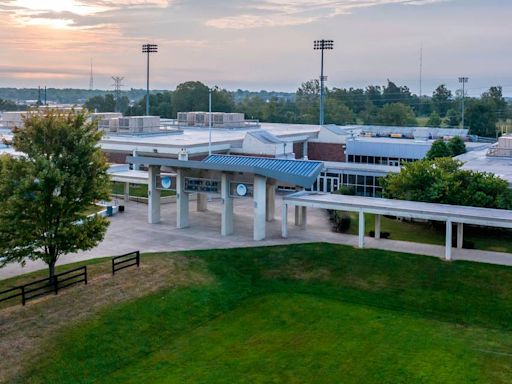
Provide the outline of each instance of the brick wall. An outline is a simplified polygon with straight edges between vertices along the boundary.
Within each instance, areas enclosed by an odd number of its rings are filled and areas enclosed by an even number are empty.
[[[126,164],[126,158],[127,156],[131,156],[133,154],[130,152],[106,152],[104,151],[105,156],[107,157],[107,161],[110,163],[119,164]]]
[[[328,161],[341,162],[345,162],[345,155],[344,150],[342,144],[324,143],[318,143],[308,142],[308,159],[313,160]]]

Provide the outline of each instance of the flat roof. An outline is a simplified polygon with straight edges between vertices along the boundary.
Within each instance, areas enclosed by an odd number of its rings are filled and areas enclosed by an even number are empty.
[[[480,149],[482,150],[470,151],[454,158],[461,161],[465,164],[461,168],[474,171],[491,173],[507,181],[512,187],[512,157],[495,157],[487,156],[488,149]]]
[[[360,171],[380,173],[384,174],[393,173],[397,173],[401,171],[401,166],[391,166],[380,164],[357,163],[347,162],[332,162],[324,161],[324,169],[327,171],[331,170],[352,171]]]
[[[497,227],[512,228],[512,210],[484,208],[443,204],[378,198],[309,192],[303,191],[284,197],[284,202],[293,205],[358,212],[362,211],[368,213],[442,221],[452,221],[456,223],[461,223]]]

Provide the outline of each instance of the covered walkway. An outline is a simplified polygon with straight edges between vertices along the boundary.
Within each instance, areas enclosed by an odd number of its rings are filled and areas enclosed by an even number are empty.
[[[298,215],[300,219],[300,225],[305,229],[307,207],[355,212],[359,214],[358,246],[363,249],[365,245],[365,213],[376,215],[375,222],[375,240],[380,240],[381,224],[381,215],[387,215],[415,219],[421,219],[446,222],[446,235],[444,256],[446,260],[452,260],[452,225],[457,224],[457,248],[461,249],[463,244],[463,234],[464,224],[478,225],[491,227],[512,228],[512,211],[506,210],[451,205],[364,197],[317,193],[304,191],[285,196],[282,209],[282,238],[288,237],[288,206],[295,207],[296,225]]]

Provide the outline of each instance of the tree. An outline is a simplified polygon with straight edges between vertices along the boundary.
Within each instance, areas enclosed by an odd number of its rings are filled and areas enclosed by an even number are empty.
[[[116,109],[116,102],[112,94],[107,94],[103,96],[95,96],[88,99],[84,105],[90,112],[114,112]]]
[[[97,200],[108,199],[110,184],[107,172],[108,166],[104,156],[98,145],[101,135],[94,122],[88,122],[86,113],[73,111],[64,113],[49,109],[44,114],[32,113],[25,120],[25,128],[14,130],[13,147],[24,154],[21,158],[2,157],[0,163],[0,258],[3,264],[10,262],[19,262],[24,263],[27,259],[44,261],[49,266],[49,276],[53,279],[55,272],[55,264],[61,255],[93,248],[103,238],[109,222],[100,216],[86,217],[86,210]]]
[[[447,111],[446,118],[446,124],[450,127],[457,127],[460,125],[461,121],[461,113],[456,110],[452,108]]]
[[[466,111],[465,116],[465,122],[469,127],[469,132],[474,135],[489,137],[496,137],[496,125],[498,120],[494,105],[487,100],[473,100],[472,101]]]
[[[378,123],[385,125],[393,126],[399,126],[416,125],[416,120],[415,115],[410,107],[400,103],[393,103],[391,104],[387,104],[379,111],[378,116]]]
[[[430,149],[427,153],[426,155],[426,159],[432,160],[438,158],[447,157],[451,157],[452,153],[450,149],[446,143],[443,139],[438,139],[433,142],[433,143]]]
[[[335,99],[331,98],[327,98],[326,103],[326,113],[325,120],[327,124],[334,124],[343,125],[355,122],[354,121],[354,117],[352,112],[346,105],[339,101]]]
[[[176,112],[207,111],[208,111],[208,98],[209,88],[204,84],[198,81],[189,81],[184,83],[179,84],[173,94],[172,102],[173,104],[173,110]]]
[[[450,90],[443,84],[438,86],[433,93],[432,100],[434,107],[435,111],[437,111],[441,117],[445,117],[447,112],[451,105],[452,101],[452,94]]]
[[[463,140],[460,136],[455,136],[449,140],[447,144],[448,147],[451,153],[451,156],[457,156],[467,152],[465,144]]]
[[[506,209],[512,209],[512,193],[506,181],[490,173],[461,170],[462,162],[449,158],[440,158],[433,160],[422,160],[405,164],[398,174],[388,174],[382,181],[384,192],[384,197],[396,199],[480,207]]]
[[[442,122],[440,115],[435,111],[430,115],[428,122],[427,120],[427,126],[432,127],[440,127]]]

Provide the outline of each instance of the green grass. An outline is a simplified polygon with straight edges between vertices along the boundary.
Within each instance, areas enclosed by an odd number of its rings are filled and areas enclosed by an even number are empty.
[[[29,383],[223,383],[227,382],[268,383],[340,382],[358,383],[507,383],[512,381],[512,268],[465,262],[446,263],[438,259],[376,250],[360,250],[345,246],[325,244],[308,244],[288,246],[187,252],[186,256],[202,262],[193,264],[212,277],[212,284],[166,290],[113,307],[84,322],[67,328],[46,344],[18,382]],[[172,253],[160,257],[173,257]]]
[[[148,194],[148,189],[147,185],[141,184],[130,184],[130,196],[137,197],[142,197],[147,198]],[[124,195],[124,183],[112,182],[112,193],[119,195]],[[175,195],[175,191],[161,190],[161,196],[164,197],[171,196]]]
[[[400,221],[382,216],[381,227],[381,231],[390,233],[393,240],[399,240],[429,244],[444,245],[445,240],[444,223],[441,223],[436,227],[429,223]],[[473,242],[476,249],[512,253],[512,231],[510,230],[495,228],[482,228],[466,225],[464,227],[464,240]],[[365,214],[365,220],[366,234],[375,229],[375,216],[370,214]],[[348,233],[353,234],[358,234],[358,215],[355,213],[351,213],[351,224]],[[452,232],[456,237],[456,230]]]

